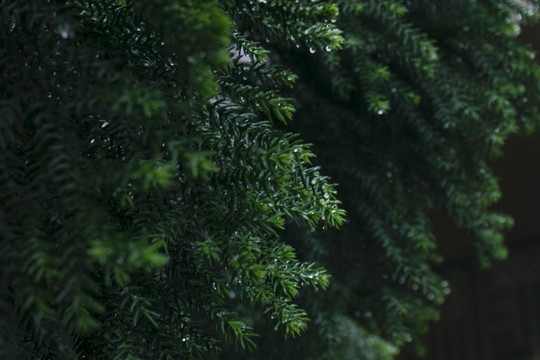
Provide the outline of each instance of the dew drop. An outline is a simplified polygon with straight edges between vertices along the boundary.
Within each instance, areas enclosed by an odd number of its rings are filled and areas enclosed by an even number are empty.
[[[309,52],[311,53],[315,53],[316,50],[314,48],[310,47]]]
[[[72,32],[71,28],[69,24],[62,24],[58,26],[58,30],[60,35],[63,39],[66,39],[72,36]]]

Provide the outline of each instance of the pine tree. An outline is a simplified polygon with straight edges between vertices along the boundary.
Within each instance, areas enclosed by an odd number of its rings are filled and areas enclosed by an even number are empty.
[[[290,94],[299,109],[289,127],[313,144],[322,170],[339,184],[338,194],[348,214],[348,223],[338,232],[332,231],[315,235],[303,232],[312,242],[294,243],[303,257],[319,260],[333,276],[330,290],[315,297],[308,293],[301,299],[314,320],[307,335],[288,346],[278,346],[280,340],[269,332],[259,350],[263,359],[391,359],[408,342],[421,353],[417,338],[438,315],[437,307],[450,291],[449,284],[434,271],[441,261],[432,227],[433,214],[442,214],[453,222],[467,237],[473,255],[471,261],[486,268],[493,259],[504,259],[503,231],[512,225],[512,218],[494,211],[490,207],[501,195],[488,161],[500,154],[505,140],[510,134],[530,132],[537,128],[540,120],[536,106],[539,99],[540,69],[533,63],[534,53],[516,40],[521,25],[537,21],[538,2],[498,1],[400,1],[396,0],[370,1],[336,1],[341,11],[336,24],[342,30],[345,40],[342,51],[292,48],[275,41],[268,46],[276,53],[275,61],[293,70],[300,78]],[[298,230],[291,229],[291,240],[299,239]]]
[[[537,2],[525,5],[512,1],[314,1],[166,0],[48,1],[0,0],[0,115],[0,257],[0,358],[41,359],[187,359],[201,355],[209,358],[392,359],[402,345],[418,337],[448,292],[448,284],[432,270],[439,261],[429,215],[436,210],[444,212],[468,234],[480,265],[505,255],[501,232],[512,220],[488,209],[501,194],[486,161],[498,154],[508,134],[535,130],[539,119],[534,103],[538,100],[540,72],[532,63],[533,52],[514,41],[520,24],[534,21]],[[348,214],[348,223],[337,232],[345,216],[340,200]],[[312,143],[317,159],[302,138]]]
[[[287,219],[314,229],[317,225],[340,226],[344,213],[338,206],[334,187],[311,163],[313,154],[298,136],[275,128],[272,123],[290,120],[295,108],[278,90],[293,83],[296,76],[277,65],[268,66],[267,51],[238,31],[231,14],[240,21],[250,2],[189,1],[51,1],[0,1],[0,70],[1,221],[0,359],[185,359],[216,351],[225,340],[246,348],[253,347],[256,331],[235,310],[237,302],[252,306],[291,337],[306,328],[307,314],[293,301],[300,287],[327,288],[330,276],[315,263],[298,259],[293,248],[278,237]],[[287,2],[265,14],[265,20],[275,25],[272,39],[310,29],[303,40],[307,46],[338,48],[342,40],[336,27],[326,23],[338,14],[336,5],[321,3],[304,8]],[[283,13],[291,18],[283,25]]]

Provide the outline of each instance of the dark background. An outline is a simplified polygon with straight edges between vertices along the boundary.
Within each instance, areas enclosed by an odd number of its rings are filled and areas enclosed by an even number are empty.
[[[450,282],[452,291],[442,308],[440,321],[433,324],[423,341],[426,346],[425,360],[540,360],[540,133],[528,136],[514,136],[509,139],[504,148],[503,156],[492,161],[492,167],[499,180],[503,198],[493,207],[499,211],[512,215],[516,225],[507,233],[506,242],[510,253],[506,260],[495,262],[489,270],[479,270],[470,262],[471,252],[464,236],[446,219],[438,214],[432,216],[439,249],[446,259],[438,271]],[[518,40],[532,44],[537,54],[537,62],[540,56],[540,24],[524,28]],[[420,359],[406,348],[398,359],[403,360]]]

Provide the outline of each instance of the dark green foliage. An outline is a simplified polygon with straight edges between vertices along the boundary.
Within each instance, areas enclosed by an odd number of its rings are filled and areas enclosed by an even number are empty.
[[[440,261],[428,215],[442,210],[468,235],[481,265],[505,256],[501,232],[512,220],[488,209],[500,196],[496,181],[485,162],[499,152],[508,134],[535,130],[539,119],[534,104],[539,96],[540,70],[531,64],[532,52],[516,42],[517,20],[532,21],[534,12],[511,1],[270,1],[183,1],[177,0],[39,1],[0,1],[0,280],[0,359],[187,359],[201,355],[211,358],[392,359],[403,344],[414,339],[437,314],[435,306],[443,301],[448,286],[432,269]],[[339,197],[348,213],[348,223],[341,231],[313,232],[318,229],[343,225],[344,216]],[[302,139],[313,142],[317,159]],[[243,351],[258,344],[260,353]],[[333,186],[325,173],[340,185]]]
[[[339,1],[340,15],[337,23],[345,38],[343,51],[317,51],[313,54],[303,49],[297,50],[277,42],[269,45],[278,55],[277,59],[300,77],[291,95],[299,106],[291,127],[313,144],[324,173],[336,180],[349,220],[340,232],[321,234],[312,244],[321,248],[318,254],[298,244],[311,257],[319,258],[333,276],[331,290],[315,299],[310,295],[304,298],[310,313],[318,314],[312,332],[288,349],[286,358],[320,359],[322,353],[333,359],[385,359],[395,352],[394,347],[414,340],[426,330],[427,322],[437,318],[436,307],[449,291],[448,284],[432,270],[440,261],[431,224],[431,215],[444,213],[468,236],[475,262],[486,267],[492,259],[505,258],[506,250],[502,243],[502,231],[512,225],[512,219],[489,209],[500,196],[497,181],[485,162],[499,154],[506,137],[514,133],[525,133],[537,128],[540,119],[536,107],[539,97],[540,69],[531,62],[534,56],[530,49],[516,41],[520,23],[536,20],[536,4],[520,5],[512,1],[345,1]],[[357,343],[368,335],[379,337],[379,348]],[[274,356],[261,358],[282,358],[285,350],[281,349]],[[274,339],[261,353],[277,347]]]
[[[307,314],[293,302],[300,287],[327,288],[330,276],[315,264],[298,260],[293,248],[280,240],[277,233],[289,219],[314,229],[320,223],[338,227],[344,220],[333,187],[310,163],[313,153],[295,136],[272,128],[269,121],[290,119],[294,109],[276,90],[293,84],[295,76],[276,67],[265,67],[265,51],[239,35],[225,10],[231,8],[216,1],[5,1],[0,3],[1,51],[1,219],[1,358],[26,359],[86,358],[99,359],[179,359],[217,350],[223,338],[250,349],[256,334],[234,310],[237,302],[253,305],[287,335],[294,336],[306,328]],[[334,28],[306,37],[306,42],[336,47],[340,38]],[[337,8],[328,5],[326,13],[305,13],[305,26],[320,28],[319,22]],[[251,56],[249,64],[240,60],[240,53]]]

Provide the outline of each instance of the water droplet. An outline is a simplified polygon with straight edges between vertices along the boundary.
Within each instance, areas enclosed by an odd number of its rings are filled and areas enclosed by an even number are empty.
[[[419,285],[415,283],[413,284],[412,284],[411,288],[413,291],[417,291],[419,287]]]
[[[407,234],[408,237],[411,238],[414,236],[414,232],[413,231],[409,231]]]
[[[404,284],[405,282],[405,278],[404,277],[400,277],[398,281],[400,285],[401,284]]]
[[[412,340],[412,337],[409,335],[407,335],[406,341],[409,342],[413,341]]]
[[[377,112],[378,115],[381,115],[385,112],[381,109],[379,109]]]
[[[386,175],[389,179],[390,178],[392,177],[392,172],[390,171],[388,171]]]
[[[58,31],[60,35],[63,39],[68,39],[66,38],[72,37],[72,30],[69,24],[65,23],[58,26]]]
[[[462,58],[461,57],[457,57],[456,60],[457,63],[461,63],[462,62]]]
[[[105,121],[102,125],[101,127],[104,128],[109,125],[109,122],[107,121]]]
[[[310,47],[309,52],[311,53],[315,53],[316,50],[314,48]]]
[[[527,103],[528,102],[528,98],[527,97],[523,97],[522,100],[523,103]]]
[[[469,25],[468,27],[467,25],[463,27],[463,31],[465,32],[468,32],[469,30]]]
[[[93,144],[95,141],[95,139],[91,139],[90,143]]]
[[[328,193],[324,193],[324,195],[323,195],[325,199],[328,199],[330,197]]]
[[[430,293],[430,295],[429,293],[427,297],[429,300],[433,300],[435,298],[434,294]]]
[[[332,50],[329,46],[326,46],[325,49],[328,53],[329,52]]]
[[[364,314],[365,319],[366,318],[368,318],[372,317],[372,313],[370,311],[366,311]]]

